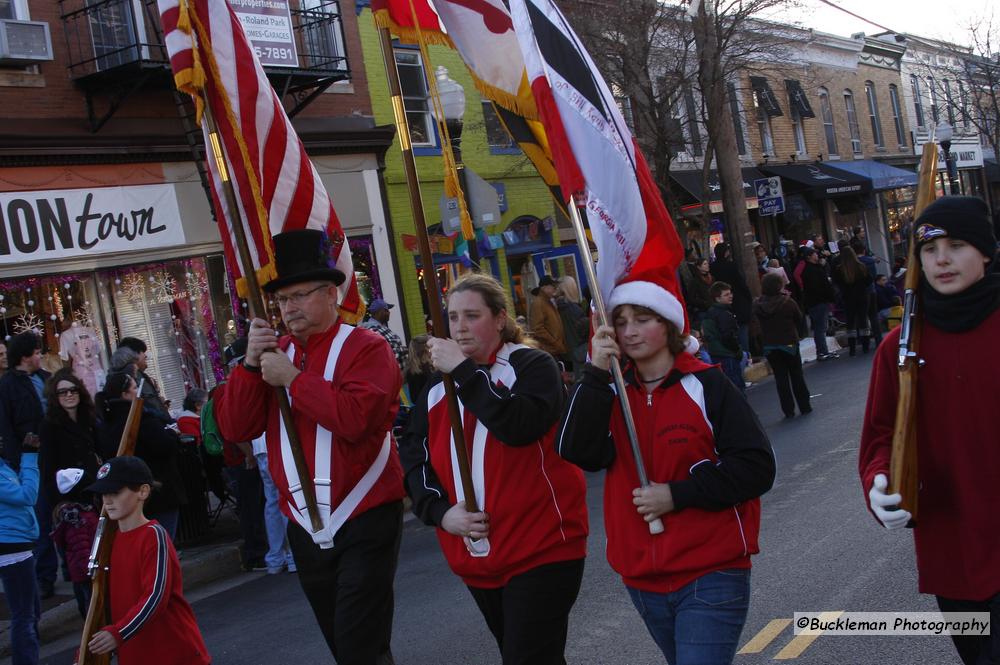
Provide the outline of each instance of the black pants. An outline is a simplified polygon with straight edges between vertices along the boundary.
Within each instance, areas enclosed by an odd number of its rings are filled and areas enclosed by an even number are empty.
[[[804,380],[801,358],[797,347],[794,355],[780,350],[771,350],[766,357],[774,373],[776,387],[783,412],[787,416],[793,416],[795,412],[796,401],[801,413],[808,413],[811,409],[809,397],[809,390]]]
[[[942,612],[988,612],[990,616],[990,636],[951,636],[960,658],[965,665],[1000,665],[1000,593],[989,599],[981,601],[973,601],[952,599],[936,596],[938,605]]]
[[[579,593],[584,567],[584,559],[542,565],[512,578],[504,587],[493,589],[468,587],[501,651],[503,665],[565,665],[564,653],[568,627],[568,615]]]
[[[243,544],[241,548],[241,562],[246,567],[263,566],[263,558],[268,549],[263,518],[264,506],[263,485],[258,468],[247,469],[242,465],[234,467],[228,467],[227,472],[235,482],[238,506],[239,519]]]
[[[379,665],[392,663],[390,644],[394,605],[393,584],[398,557],[402,527],[402,502],[393,502],[369,510],[346,522],[336,534],[333,548],[324,550],[314,543],[309,534],[295,522],[290,519],[287,534],[298,572],[298,577],[332,654],[339,665]]]

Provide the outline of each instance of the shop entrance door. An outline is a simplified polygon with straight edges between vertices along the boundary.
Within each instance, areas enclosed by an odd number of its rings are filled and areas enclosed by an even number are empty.
[[[539,277],[548,274],[557,280],[568,276],[573,278],[577,283],[581,291],[588,283],[579,250],[576,245],[568,245],[532,254],[532,262]]]

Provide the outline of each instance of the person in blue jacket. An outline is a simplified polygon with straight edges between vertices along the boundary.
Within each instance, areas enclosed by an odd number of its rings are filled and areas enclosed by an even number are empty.
[[[5,461],[0,458],[0,577],[11,618],[11,665],[37,665],[39,657],[38,623],[40,618],[40,598],[36,579],[33,552],[39,533],[39,527],[34,508],[39,492],[38,437],[30,434],[21,444],[20,468],[17,472]]]

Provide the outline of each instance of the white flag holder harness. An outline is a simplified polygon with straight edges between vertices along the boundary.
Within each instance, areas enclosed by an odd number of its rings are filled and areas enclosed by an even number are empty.
[[[324,527],[319,532],[313,532],[306,508],[301,481],[296,470],[284,420],[279,418],[282,461],[285,474],[294,503],[289,506],[295,521],[310,534],[314,542],[323,549],[333,548],[335,535],[373,487],[385,468],[388,461],[392,445],[391,432],[387,432],[380,450],[371,466],[338,506],[332,507],[331,469],[333,434],[317,422],[316,428],[314,468],[315,477],[313,481],[315,487],[317,504]],[[339,356],[348,337],[356,329],[352,326],[342,323],[330,347],[323,375],[326,382],[332,381]],[[294,347],[291,343],[285,353],[294,363]],[[293,397],[288,393],[290,404]]]

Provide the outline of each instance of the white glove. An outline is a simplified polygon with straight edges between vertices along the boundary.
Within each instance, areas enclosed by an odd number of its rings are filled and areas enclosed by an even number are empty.
[[[888,485],[888,480],[886,474],[877,474],[874,479],[873,485],[869,492],[870,505],[874,513],[879,520],[887,529],[892,530],[905,527],[911,518],[911,514],[907,511],[897,508],[902,498],[900,494],[887,495],[885,491]]]

